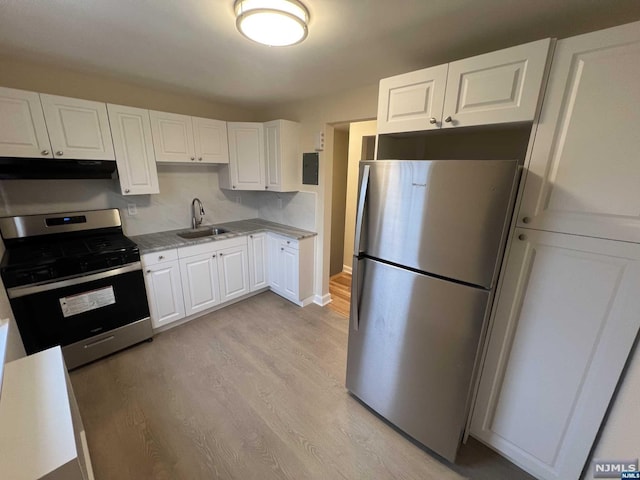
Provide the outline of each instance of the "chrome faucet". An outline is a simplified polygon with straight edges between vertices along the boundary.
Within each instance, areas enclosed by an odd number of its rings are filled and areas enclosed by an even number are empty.
[[[192,215],[192,228],[195,229],[201,225],[203,220],[205,213],[202,202],[198,198],[194,198],[191,205]],[[196,208],[196,201],[199,207],[199,219],[196,218],[197,213]]]

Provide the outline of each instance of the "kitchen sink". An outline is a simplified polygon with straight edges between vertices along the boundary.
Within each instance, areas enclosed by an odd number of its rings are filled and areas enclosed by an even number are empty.
[[[187,230],[177,233],[178,236],[185,239],[192,239],[218,235],[228,233],[228,230],[223,228],[217,227],[205,227],[189,230]]]

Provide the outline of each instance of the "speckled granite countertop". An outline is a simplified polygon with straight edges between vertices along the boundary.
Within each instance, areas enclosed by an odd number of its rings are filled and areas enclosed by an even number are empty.
[[[288,226],[260,219],[252,219],[239,221],[216,224],[215,227],[219,227],[228,230],[228,232],[220,235],[204,237],[193,239],[183,239],[176,234],[190,229],[185,228],[176,230],[153,233],[129,237],[132,240],[138,245],[141,254],[199,244],[213,242],[224,239],[261,232],[272,232],[298,240],[309,237],[317,236],[317,233]]]

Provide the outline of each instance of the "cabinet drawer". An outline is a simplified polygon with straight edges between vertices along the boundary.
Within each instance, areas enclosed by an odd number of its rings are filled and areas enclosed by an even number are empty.
[[[205,243],[183,247],[178,249],[178,258],[184,258],[196,255],[218,251],[218,250],[238,246],[247,245],[247,236],[240,236],[232,238],[217,240]]]
[[[159,263],[171,261],[178,259],[178,254],[177,249],[171,249],[162,251],[152,252],[141,255],[141,260],[144,266],[148,266],[153,265]]]
[[[299,241],[293,238],[271,232],[267,233],[271,238],[276,239],[281,247],[287,247],[292,248],[298,250],[299,248]]]

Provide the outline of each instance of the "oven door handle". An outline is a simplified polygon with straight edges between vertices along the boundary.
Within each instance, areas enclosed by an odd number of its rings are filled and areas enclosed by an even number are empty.
[[[8,298],[12,299],[22,297],[29,295],[57,289],[103,279],[131,272],[142,269],[140,260],[117,268],[91,274],[79,276],[53,282],[30,285],[15,287],[7,289]]]

